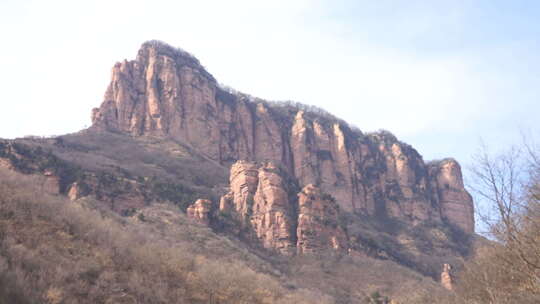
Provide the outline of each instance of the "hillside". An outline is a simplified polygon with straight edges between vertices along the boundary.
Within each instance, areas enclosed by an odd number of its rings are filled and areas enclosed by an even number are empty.
[[[443,265],[448,263],[458,272],[475,239],[472,199],[464,187],[459,164],[453,158],[426,163],[415,149],[387,132],[364,133],[325,112],[295,103],[272,103],[221,87],[193,56],[158,41],[144,42],[135,60],[116,64],[102,105],[92,111],[93,125],[87,130],[52,138],[27,138],[0,141],[1,223],[0,265],[4,273],[1,300],[24,303],[290,303],[364,303],[377,292],[401,303],[431,303],[451,295],[438,283]]]
[[[0,303],[359,303],[376,291],[407,303],[429,303],[433,294],[443,298],[446,294],[435,282],[393,262],[361,256],[338,256],[328,253],[288,259],[243,245],[241,241],[216,234],[206,227],[193,222],[171,205],[157,204],[142,208],[131,217],[122,217],[112,213],[92,198],[82,199],[74,203],[62,196],[43,194],[41,186],[46,178],[38,176],[25,176],[0,168],[0,226],[2,233],[0,241]]]

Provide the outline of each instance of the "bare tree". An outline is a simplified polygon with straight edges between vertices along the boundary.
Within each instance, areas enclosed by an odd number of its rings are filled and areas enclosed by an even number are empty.
[[[474,165],[471,169],[472,181],[470,187],[476,195],[478,205],[476,214],[487,230],[487,235],[493,242],[477,252],[477,256],[467,264],[462,279],[460,291],[468,303],[537,303],[540,299],[540,150],[526,143],[519,147],[511,147],[506,152],[493,156],[484,145],[476,156]]]
[[[477,197],[477,204],[481,205],[477,208],[479,217],[482,222],[488,229],[490,236],[502,241],[507,241],[515,238],[517,215],[524,205],[522,194],[525,183],[525,179],[523,175],[522,156],[521,150],[515,147],[510,148],[508,151],[495,156],[490,155],[486,146],[482,145],[479,152],[474,157],[474,165],[470,168],[473,182],[469,185]]]

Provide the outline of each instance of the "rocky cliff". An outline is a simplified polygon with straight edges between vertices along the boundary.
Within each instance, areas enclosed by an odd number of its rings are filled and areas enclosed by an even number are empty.
[[[219,209],[221,213],[234,217],[241,223],[243,232],[260,241],[265,248],[274,249],[284,254],[299,253],[307,253],[329,248],[336,250],[348,249],[347,236],[339,222],[339,208],[334,199],[312,184],[306,186],[300,191],[286,171],[270,162],[260,164],[247,161],[240,161],[232,165],[230,179],[230,191],[221,198]]]
[[[348,249],[348,238],[346,232],[341,226],[339,215],[339,208],[333,197],[323,192],[314,185],[310,184],[302,189],[298,196],[297,246],[298,253],[307,253],[326,248],[331,248],[335,250],[341,250]]]
[[[328,114],[289,104],[273,104],[239,93],[231,92],[220,87],[215,80],[194,57],[183,51],[153,40],[142,45],[135,60],[117,63],[112,70],[112,79],[101,106],[92,112],[93,129],[131,134],[135,136],[150,135],[169,138],[189,145],[212,160],[228,166],[238,160],[269,161],[276,164],[297,180],[300,187],[312,184],[331,195],[342,210],[380,217],[393,217],[415,224],[428,221],[450,223],[471,234],[474,230],[472,199],[464,189],[459,165],[455,160],[447,160],[426,165],[417,151],[387,132],[365,134]],[[264,219],[254,228],[265,243],[279,241],[271,246],[285,250],[291,246],[290,229],[285,211],[284,194],[276,186],[280,181],[269,168],[261,175],[260,169],[246,165],[241,176],[231,179],[232,197],[221,201],[224,208],[231,200],[237,212]],[[263,206],[249,204],[256,196],[266,202]],[[232,175],[238,173],[233,165]]]
[[[442,217],[449,222],[461,227],[464,231],[469,232],[474,231],[474,213],[472,199],[469,193],[465,190],[460,166],[455,160],[447,159],[427,165],[432,177],[433,188],[437,189]]]

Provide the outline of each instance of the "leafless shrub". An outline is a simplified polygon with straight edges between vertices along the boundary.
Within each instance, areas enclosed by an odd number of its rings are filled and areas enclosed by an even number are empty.
[[[477,196],[477,213],[486,228],[485,233],[493,242],[479,249],[475,258],[469,262],[460,277],[458,293],[465,303],[538,303],[540,299],[540,217],[539,172],[540,164],[537,150],[527,143],[519,147],[510,147],[506,152],[493,156],[484,145],[475,158],[475,164],[471,168],[473,179],[470,187]]]

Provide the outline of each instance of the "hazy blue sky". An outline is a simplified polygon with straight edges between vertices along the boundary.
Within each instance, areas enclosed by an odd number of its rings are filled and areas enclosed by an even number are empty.
[[[454,156],[466,165],[482,137],[494,150],[519,140],[519,129],[538,130],[540,78],[540,1],[456,1],[309,1],[305,0],[241,1],[138,1],[56,1],[1,0],[0,5],[0,82],[1,88],[0,137],[10,138],[28,135],[47,135],[73,132],[89,125],[91,108],[99,106],[110,77],[110,69],[116,61],[134,58],[141,42],[157,38],[193,53],[220,82],[250,94],[270,100],[294,100],[322,107],[366,131],[384,128],[416,147],[426,159]]]

